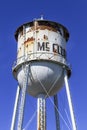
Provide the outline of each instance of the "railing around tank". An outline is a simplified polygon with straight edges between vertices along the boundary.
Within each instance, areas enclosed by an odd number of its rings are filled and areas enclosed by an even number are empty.
[[[28,61],[37,60],[46,60],[58,62],[65,65],[70,66],[70,65],[65,58],[58,54],[51,53],[43,52],[38,52],[34,53],[30,53],[24,56],[19,57],[14,63],[13,66],[13,68],[20,64],[24,63]]]

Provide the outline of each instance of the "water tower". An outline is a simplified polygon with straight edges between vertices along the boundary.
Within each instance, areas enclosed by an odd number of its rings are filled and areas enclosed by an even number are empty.
[[[19,111],[18,118],[17,130],[22,130],[24,111],[24,107],[25,103],[26,93],[28,93],[32,96],[37,98],[37,130],[46,130],[46,109],[45,99],[49,97],[50,96],[54,96],[54,102],[57,108],[57,98],[56,93],[60,90],[64,83],[65,82],[66,89],[67,95],[70,111],[73,129],[74,130],[76,130],[76,126],[74,116],[73,110],[70,93],[68,82],[68,78],[70,77],[71,73],[71,69],[67,62],[66,47],[66,42],[68,41],[69,35],[68,30],[62,25],[58,23],[52,21],[44,20],[42,17],[41,19],[37,19],[33,21],[26,23],[22,25],[16,30],[15,34],[15,38],[18,44],[17,45],[17,60],[14,65],[12,69],[13,69],[13,74],[16,79],[17,80],[19,85],[17,89],[17,92],[15,102],[13,115],[11,127],[11,130],[14,130],[15,128],[16,119],[17,115],[17,110]],[[56,115],[56,124],[57,130],[60,130],[58,124],[58,111],[55,110]],[[19,102],[19,97],[20,99],[20,105]]]

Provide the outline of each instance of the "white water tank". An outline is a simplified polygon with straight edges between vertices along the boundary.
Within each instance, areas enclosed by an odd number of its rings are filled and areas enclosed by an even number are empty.
[[[28,88],[27,90],[29,94],[35,97],[36,97],[40,94],[44,94],[48,96],[51,96],[58,92],[63,85],[64,81],[64,69],[66,69],[69,77],[71,72],[69,65],[68,67],[68,65],[66,55],[66,42],[68,41],[69,35],[68,30],[62,25],[58,23],[50,21],[42,20],[39,20],[41,19],[26,23],[19,27],[15,33],[15,37],[18,44],[17,45],[17,60],[14,66],[13,67],[13,73],[16,79],[17,79],[20,86],[21,87],[23,87],[23,83],[24,81],[25,75],[24,71],[25,65],[29,64],[28,84]]]

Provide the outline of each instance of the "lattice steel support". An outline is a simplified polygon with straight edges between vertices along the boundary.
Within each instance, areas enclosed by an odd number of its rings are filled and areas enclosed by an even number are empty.
[[[46,130],[46,106],[45,99],[45,95],[42,95],[42,94],[38,96],[37,103],[37,130]]]
[[[70,111],[71,118],[73,130],[77,130],[76,125],[74,113],[72,102],[71,97],[69,86],[68,81],[67,71],[65,69],[65,73],[64,78],[66,90],[68,102]]]
[[[54,106],[55,112],[56,124],[56,130],[60,130],[60,122],[59,117],[58,106],[58,102],[57,95],[58,94],[54,95]]]
[[[17,130],[22,130],[23,123],[24,109],[25,102],[26,92],[28,85],[28,75],[29,69],[29,65],[26,65],[24,68],[25,78],[24,76],[23,86],[21,92],[20,102],[19,107],[19,112],[18,119]]]
[[[9,130],[14,130],[15,129],[15,125],[17,113],[18,105],[20,94],[20,87],[18,85],[17,89],[15,101],[13,114],[12,118],[11,129]]]

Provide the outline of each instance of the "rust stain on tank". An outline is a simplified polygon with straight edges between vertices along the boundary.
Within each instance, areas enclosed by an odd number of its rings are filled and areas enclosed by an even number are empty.
[[[45,35],[42,37],[46,40],[48,40],[48,36],[46,35]]]
[[[32,37],[30,38],[29,38],[23,43],[26,44],[28,42],[32,42],[36,39]]]
[[[56,32],[59,31],[55,28],[49,26],[41,25],[37,25],[39,26],[34,27],[36,26],[32,26],[31,29],[32,30],[46,30],[47,28],[47,30]]]

